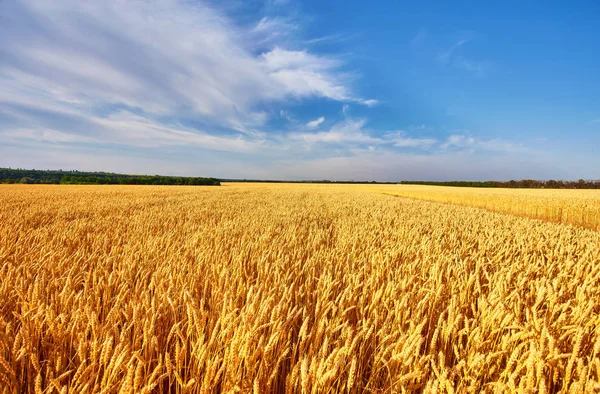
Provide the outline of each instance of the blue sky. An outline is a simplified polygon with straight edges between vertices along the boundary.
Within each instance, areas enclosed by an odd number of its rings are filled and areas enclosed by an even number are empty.
[[[86,1],[64,0],[1,0],[0,5],[0,167],[100,170],[116,172],[272,179],[437,180],[460,179],[600,179],[600,7],[597,2],[460,2],[264,1],[126,0]]]

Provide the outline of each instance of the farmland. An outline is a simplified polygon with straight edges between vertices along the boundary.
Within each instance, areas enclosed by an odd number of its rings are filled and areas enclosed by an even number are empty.
[[[559,223],[575,225],[596,230],[600,229],[600,190],[531,189],[493,189],[403,185],[401,186],[388,186],[372,187],[373,191],[404,197],[482,208],[487,210]]]
[[[599,191],[484,190],[384,185],[224,184],[220,187],[0,185],[0,393],[239,393],[412,392],[435,393],[524,392],[597,392],[600,388],[600,246]]]

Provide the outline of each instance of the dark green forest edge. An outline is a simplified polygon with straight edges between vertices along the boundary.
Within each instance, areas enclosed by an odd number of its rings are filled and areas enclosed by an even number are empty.
[[[433,182],[411,181],[403,181],[398,183],[404,184],[419,185],[451,186],[458,187],[498,188],[512,188],[545,189],[600,189],[600,181],[594,181],[581,179],[577,181],[549,180],[528,180],[492,181],[475,182],[465,181]]]
[[[295,181],[275,180],[222,179],[201,177],[185,177],[150,175],[130,175],[100,172],[92,172],[52,170],[28,170],[22,169],[0,168],[0,183],[45,184],[102,184],[145,185],[205,185],[218,186],[222,182],[255,182],[278,183],[324,183],[347,184],[398,184],[490,188],[521,188],[574,189],[600,189],[600,180],[585,180],[581,179],[577,181],[551,180],[472,181],[448,181],[444,182],[424,181],[379,182],[371,181],[342,181],[320,180]]]
[[[39,170],[28,170],[20,169],[0,168],[0,183],[45,184],[86,184],[90,185],[109,184],[132,185],[190,185],[219,186],[220,182],[217,178],[161,176],[157,175],[130,175],[100,172],[95,172]]]
[[[385,182],[367,181],[351,181],[313,180],[298,181],[276,180],[259,180],[237,179],[220,179],[225,182],[272,183],[308,183],[325,184],[329,183],[334,184],[393,184],[416,185],[448,186],[457,187],[496,188],[537,188],[541,189],[545,188],[550,189],[600,189],[600,180],[594,181],[581,179],[577,181],[551,180],[531,180],[489,181],[413,181]]]

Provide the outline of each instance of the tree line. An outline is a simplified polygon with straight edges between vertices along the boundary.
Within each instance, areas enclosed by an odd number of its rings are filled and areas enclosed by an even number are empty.
[[[526,179],[524,180],[496,181],[451,181],[441,182],[419,181],[402,181],[401,184],[418,185],[452,186],[457,187],[499,188],[519,188],[540,189],[544,188],[551,189],[600,189],[600,180],[585,180],[581,179],[577,181],[551,180],[534,180]]]
[[[64,171],[60,170],[28,170],[22,169],[0,168],[0,183],[44,184],[89,184],[93,185],[108,184],[135,185],[207,185],[216,186],[220,185],[220,181],[216,178],[196,177],[163,176],[157,175],[131,175],[101,172]]]
[[[398,184],[490,188],[515,188],[580,189],[600,189],[600,180],[585,180],[581,179],[577,181],[553,180],[533,180],[529,179],[504,181],[409,181],[391,182],[357,181],[306,180],[302,181],[232,179],[228,180],[209,177],[188,177],[149,175],[132,175],[103,172],[86,172],[74,170],[70,171],[56,170],[35,170],[0,168],[0,183],[47,184],[111,184],[134,185],[220,185],[220,181],[284,183],[325,183],[348,184]]]

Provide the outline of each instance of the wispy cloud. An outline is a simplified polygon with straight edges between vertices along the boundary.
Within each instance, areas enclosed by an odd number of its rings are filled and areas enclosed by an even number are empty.
[[[423,44],[427,38],[428,34],[427,28],[421,27],[413,37],[410,42],[413,47],[417,47]]]
[[[478,61],[471,59],[460,52],[465,52],[461,49],[468,43],[475,40],[479,35],[474,32],[470,32],[469,34],[465,34],[464,37],[458,40],[451,46],[439,52],[437,57],[437,61],[442,64],[449,65],[465,70],[477,76],[481,76],[485,75],[485,66],[484,62]]]
[[[285,119],[290,122],[296,122],[296,121],[288,111],[284,110],[280,110],[280,117]]]
[[[480,77],[485,75],[485,66],[483,62],[479,62],[467,59],[462,56],[456,56],[453,63],[456,67],[461,68],[470,72],[475,75]]]
[[[274,38],[287,33],[291,33],[290,30],[295,30],[299,28],[298,24],[293,22],[289,19],[278,17],[269,17],[265,16],[259,21],[256,24],[252,30],[252,32],[256,33],[265,34]]]
[[[357,33],[347,34],[336,33],[305,40],[303,42],[308,45],[327,43],[327,44],[338,43],[350,40],[360,36],[361,35]]]
[[[395,151],[402,152],[408,151],[442,155],[452,152],[463,152],[469,154],[517,154],[534,153],[531,149],[519,143],[499,138],[486,139],[465,133],[454,133],[443,139],[436,138],[429,136],[418,136],[414,134],[431,133],[430,128],[424,125],[412,125],[408,127],[409,132],[402,130],[391,131],[379,135],[367,127],[367,119],[347,119],[335,124],[328,130],[315,132],[299,131],[291,132],[278,140],[280,144],[301,149],[308,146],[313,150],[323,145],[324,149],[331,145],[337,145],[341,152],[355,152],[363,150]],[[312,130],[322,123],[323,118],[319,118],[305,125]]]
[[[362,99],[353,97],[344,79],[344,74],[334,72],[340,65],[339,61],[310,54],[306,51],[292,51],[276,47],[269,52],[261,54],[262,63],[269,77],[285,89],[287,93],[297,97],[323,97],[340,101],[353,101]]]
[[[157,122],[151,119],[124,110],[113,113],[107,117],[98,117],[92,116],[73,120],[78,128],[72,129],[68,128],[34,127],[0,128],[0,138],[6,142],[23,142],[29,140],[33,140],[37,142],[118,145],[145,148],[172,146],[195,146],[218,151],[241,152],[254,152],[264,143],[263,139],[239,135],[216,135],[186,128],[176,124],[170,125]],[[85,133],[79,132],[78,127],[84,127],[89,132]]]
[[[483,140],[464,134],[454,134],[449,136],[446,142],[440,146],[444,149],[464,149],[476,151],[500,152],[513,153],[523,153],[529,151],[529,149],[521,145],[507,140],[494,138],[496,139]]]
[[[276,44],[285,42],[286,43],[295,41],[295,36],[300,30],[299,24],[292,19],[278,16],[272,17],[265,16],[258,21],[247,33],[247,43],[252,48],[258,50],[271,47]]]
[[[375,101],[355,95],[351,87],[352,74],[342,70],[344,64],[340,60],[320,54],[316,55],[304,50],[285,49],[276,45],[279,34],[295,25],[290,20],[279,18],[263,18],[246,30],[204,3],[175,0],[134,2],[110,0],[92,4],[88,2],[39,0],[25,1],[16,0],[0,3],[0,11],[5,17],[0,25],[0,45],[4,54],[0,59],[0,105],[18,113],[18,127],[12,130],[39,128],[41,135],[51,135],[49,124],[67,116],[78,121],[69,127],[88,123],[99,124],[102,119],[116,127],[124,127],[121,133],[133,133],[132,129],[107,117],[112,112],[130,108],[155,123],[170,128],[162,119],[175,119],[204,124],[203,130],[185,130],[199,135],[196,141],[206,141],[207,146],[214,146],[206,136],[213,134],[219,139],[224,129],[245,135],[256,135],[255,129],[265,126],[269,116],[263,108],[264,103],[282,103],[288,100],[316,97],[345,102],[357,102],[369,106]],[[253,52],[257,44],[275,45],[259,54]],[[167,138],[185,143],[185,138]],[[76,133],[59,127],[57,131]]]
[[[406,132],[402,131],[396,131],[390,132],[385,134],[386,141],[391,142],[393,146],[401,148],[417,148],[428,149],[438,143],[438,140],[433,138],[415,138],[408,136]]]
[[[443,63],[448,63],[454,53],[461,47],[468,42],[470,41],[466,39],[461,39],[448,48],[438,54],[438,60]]]
[[[380,103],[378,100],[372,99],[365,99],[367,100],[360,99],[356,99],[358,100],[353,100],[355,101],[366,106],[371,107],[378,105]]]
[[[320,124],[321,124],[324,122],[325,118],[321,116],[321,117],[309,122],[306,124],[307,128],[312,129],[318,128]]]
[[[344,144],[345,148],[349,148],[356,144],[365,144],[380,143],[380,139],[372,136],[363,129],[367,120],[361,119],[359,120],[346,120],[335,125],[328,131],[316,132],[296,132],[288,134],[288,138],[292,140],[299,140],[309,144],[316,144],[320,143],[331,144]]]

